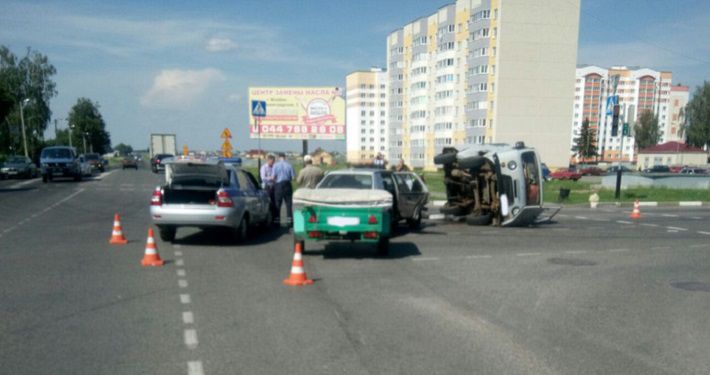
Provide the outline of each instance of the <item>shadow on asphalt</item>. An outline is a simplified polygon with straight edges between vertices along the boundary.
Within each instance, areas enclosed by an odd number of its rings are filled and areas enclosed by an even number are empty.
[[[273,227],[268,229],[251,229],[249,236],[246,241],[239,241],[232,236],[227,230],[219,229],[204,229],[186,236],[181,237],[179,228],[176,238],[172,244],[207,246],[245,246],[260,245],[276,241],[281,237],[289,234],[289,229],[281,227]]]
[[[304,256],[321,256],[325,259],[384,259],[399,259],[421,255],[417,245],[411,242],[390,242],[389,249],[388,255],[378,255],[375,243],[345,242],[327,242],[322,250],[308,250],[309,243],[313,247],[313,243],[306,242],[306,250],[303,252]]]

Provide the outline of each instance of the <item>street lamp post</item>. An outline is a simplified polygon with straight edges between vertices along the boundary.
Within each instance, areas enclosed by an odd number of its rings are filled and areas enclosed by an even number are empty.
[[[69,147],[72,148],[73,148],[72,141],[72,130],[74,126],[73,124],[68,124],[69,136]]]
[[[84,132],[82,133],[83,147],[83,153],[86,154],[86,137],[88,134],[88,132]]]
[[[25,126],[23,109],[26,104],[29,103],[30,99],[26,98],[27,99],[22,100],[20,104],[21,125],[22,129],[22,136],[23,140],[24,152],[25,157],[29,157],[28,152],[26,134],[26,130]]]

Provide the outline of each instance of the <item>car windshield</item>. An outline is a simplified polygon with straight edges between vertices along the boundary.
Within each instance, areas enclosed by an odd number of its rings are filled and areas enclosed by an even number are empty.
[[[41,156],[44,158],[55,158],[59,159],[59,158],[63,159],[72,158],[72,154],[70,150],[65,148],[60,148],[56,149],[44,149]]]
[[[364,189],[372,189],[372,176],[368,174],[330,174],[325,177],[322,182],[318,185],[317,189],[341,188]]]

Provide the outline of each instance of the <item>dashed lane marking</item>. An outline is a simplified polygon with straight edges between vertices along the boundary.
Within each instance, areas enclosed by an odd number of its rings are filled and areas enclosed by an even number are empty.
[[[689,229],[685,228],[681,228],[679,227],[667,226],[669,227],[665,227],[670,230],[681,231],[686,231]]]
[[[661,214],[661,216],[667,217],[676,218],[679,216],[675,214]]]
[[[182,259],[177,259],[176,262],[176,266],[184,266],[184,260]]]
[[[411,260],[416,261],[436,261],[440,259],[437,257],[417,257],[419,258],[414,258]]]
[[[588,218],[584,216],[575,216],[574,218],[581,220],[587,220]]]
[[[187,280],[183,279],[179,279],[178,282],[179,287],[182,288],[186,288],[188,287],[188,283]]]
[[[183,255],[182,251],[174,251],[174,255],[177,257],[179,257]]]
[[[651,227],[658,227],[658,225],[657,224],[647,223],[643,223],[640,225]]]
[[[189,294],[180,294],[180,300],[182,304],[190,304],[191,302],[191,298]]]
[[[183,324],[193,324],[194,322],[194,314],[190,311],[186,311],[182,313]]]
[[[176,272],[177,276],[181,277],[185,277],[186,275],[186,271],[183,269],[177,269]]]
[[[203,366],[201,361],[189,361],[188,364],[188,375],[202,375],[204,374],[203,370]]]
[[[182,248],[182,245],[178,244],[174,244],[173,247],[173,248],[178,249]]]
[[[41,211],[41,215],[42,214],[46,213],[64,203],[78,195],[80,193],[84,191],[83,187],[82,189],[78,189],[78,190],[66,197],[46,208]],[[16,225],[4,229],[2,233],[5,234],[12,231],[25,224],[33,220],[32,219],[37,217],[36,213],[29,217],[19,221]]]
[[[617,220],[616,222],[621,224],[625,224],[630,225],[628,224],[633,224],[633,222],[626,221],[622,220]]]
[[[37,178],[33,178],[35,179],[26,180],[28,181],[19,182],[9,186],[10,189],[16,189],[32,183],[38,182],[40,180]]]
[[[701,248],[705,247],[710,246],[710,245],[706,244],[694,244],[696,245],[691,245],[688,247],[693,248]]]
[[[468,255],[470,256],[465,256],[466,259],[488,259],[492,258],[492,255]]]
[[[191,349],[195,349],[198,345],[198,342],[197,333],[195,329],[185,329],[184,332],[184,340],[187,347]]]
[[[704,219],[702,217],[694,216],[690,218],[696,220],[700,220]]]
[[[697,233],[706,235],[710,235],[710,232],[702,231],[698,231]]]
[[[539,252],[529,252],[527,253],[516,253],[516,256],[524,257],[527,256],[534,256],[541,255],[541,253]]]
[[[563,253],[568,254],[583,254],[587,252],[586,250],[569,250],[571,251],[566,251]]]
[[[675,230],[668,229],[667,232],[670,233],[679,233],[677,232],[679,231]]]

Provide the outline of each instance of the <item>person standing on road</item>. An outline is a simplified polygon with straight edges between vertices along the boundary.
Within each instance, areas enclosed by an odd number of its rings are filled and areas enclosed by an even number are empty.
[[[273,168],[275,160],[275,156],[273,154],[269,154],[266,158],[266,163],[262,166],[260,171],[260,175],[262,186],[268,194],[270,201],[270,210],[272,213],[272,217],[275,221],[278,216],[275,206],[275,177],[273,172]]]
[[[375,167],[376,168],[380,169],[384,169],[385,167],[385,161],[383,155],[380,153],[378,153],[373,163]]]
[[[275,190],[274,194],[276,199],[275,208],[277,213],[276,220],[279,220],[280,216],[281,208],[282,203],[285,201],[286,205],[287,222],[290,224],[292,220],[292,196],[293,192],[291,183],[295,176],[295,173],[291,164],[287,161],[284,153],[279,153],[279,160],[273,165],[273,172],[275,180]]]
[[[305,167],[300,171],[296,180],[297,184],[301,187],[309,188],[310,189],[314,189],[324,176],[324,173],[322,169],[318,167],[313,165],[312,157],[310,155],[306,155],[304,158]]]
[[[409,167],[405,164],[404,160],[400,158],[394,169],[397,172],[406,172],[410,171]]]

